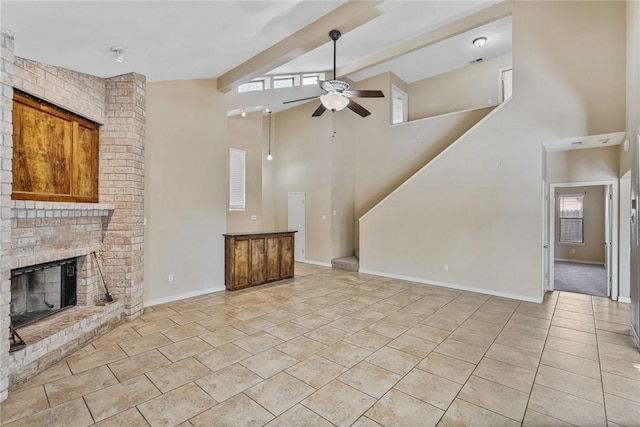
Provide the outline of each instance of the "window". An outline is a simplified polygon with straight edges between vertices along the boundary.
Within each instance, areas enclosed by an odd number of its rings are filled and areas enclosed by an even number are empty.
[[[302,79],[302,85],[312,85],[317,84],[317,83],[320,79],[320,75],[318,74],[303,74]]]
[[[273,80],[273,88],[275,89],[279,88],[292,87],[294,86],[294,77],[292,76],[283,76],[279,77],[274,77]]]
[[[392,86],[392,124],[396,124],[406,122],[408,119],[408,94],[395,86]]]
[[[14,134],[13,141],[12,199],[67,202],[83,202],[98,203],[99,127],[96,123],[18,90],[14,90],[13,117]]]
[[[260,91],[265,89],[265,80],[263,79],[255,79],[250,82],[246,83],[243,84],[238,87],[238,92]]]
[[[568,194],[558,194],[559,226],[559,230],[558,243],[584,243],[584,212],[583,207],[584,199],[584,195]]]
[[[245,211],[245,163],[246,151],[232,148],[230,150],[229,175],[229,210],[236,211]]]

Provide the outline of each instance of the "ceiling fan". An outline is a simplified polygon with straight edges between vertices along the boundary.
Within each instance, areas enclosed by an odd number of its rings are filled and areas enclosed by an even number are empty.
[[[342,110],[346,107],[363,117],[365,117],[371,114],[368,110],[353,100],[352,97],[375,98],[381,98],[385,96],[381,90],[350,90],[350,86],[347,82],[336,79],[336,42],[341,36],[341,32],[336,29],[329,31],[329,36],[333,42],[334,47],[333,62],[333,80],[326,80],[318,81],[319,86],[325,93],[319,96],[310,97],[289,101],[285,101],[284,104],[295,102],[303,101],[316,98],[320,98],[321,104],[312,114],[313,117],[321,116],[327,109],[334,112]]]

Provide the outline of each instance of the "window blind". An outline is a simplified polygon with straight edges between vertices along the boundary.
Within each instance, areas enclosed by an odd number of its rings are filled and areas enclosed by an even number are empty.
[[[229,210],[245,210],[245,161],[246,151],[232,148],[230,151],[229,176]]]

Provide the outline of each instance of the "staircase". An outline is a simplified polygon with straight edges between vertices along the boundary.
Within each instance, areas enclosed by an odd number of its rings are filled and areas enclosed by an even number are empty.
[[[354,252],[354,256],[344,257],[333,259],[331,263],[333,269],[339,269],[348,271],[359,272],[359,250],[355,249]]]

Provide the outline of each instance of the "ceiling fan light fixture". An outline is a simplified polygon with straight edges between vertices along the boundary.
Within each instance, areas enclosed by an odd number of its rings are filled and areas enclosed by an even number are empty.
[[[116,46],[110,47],[110,51],[114,54],[114,60],[119,63],[123,63],[124,61],[124,56],[123,52],[125,51],[124,47]]]
[[[483,47],[486,43],[487,42],[487,38],[485,37],[476,37],[472,42],[473,45],[479,48]]]
[[[321,95],[320,100],[323,106],[329,110],[334,111],[340,111],[347,107],[349,103],[349,99],[341,94],[333,93],[328,93],[330,94]]]

